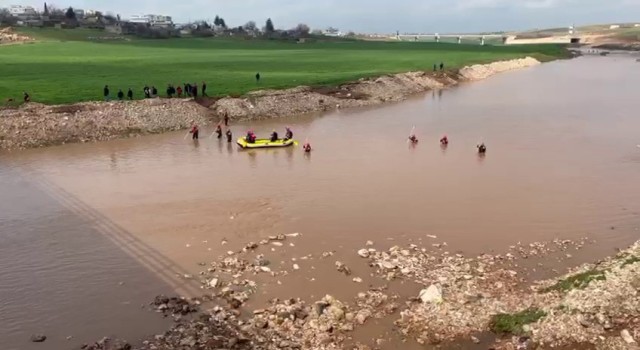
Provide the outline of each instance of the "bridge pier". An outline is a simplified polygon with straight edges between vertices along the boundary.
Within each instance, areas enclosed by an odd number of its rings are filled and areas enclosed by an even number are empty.
[[[439,43],[440,41],[440,37],[437,33],[434,38],[436,43]]]
[[[463,37],[459,36],[457,38],[457,43],[460,44],[462,43],[462,38]]]
[[[485,45],[485,38],[483,35],[480,39],[480,45],[483,46]]]

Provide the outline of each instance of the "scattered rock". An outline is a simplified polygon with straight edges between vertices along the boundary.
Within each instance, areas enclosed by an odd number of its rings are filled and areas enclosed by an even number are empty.
[[[348,276],[349,275],[351,274],[351,270],[343,263],[339,261],[336,261],[335,265],[337,270],[340,272],[341,272]]]
[[[438,303],[442,302],[442,294],[440,288],[435,285],[431,285],[426,289],[424,289],[420,291],[419,296],[420,300],[424,303]]]
[[[623,340],[628,344],[632,344],[636,343],[636,342],[632,336],[631,336],[629,331],[627,329],[623,329],[620,334]]]
[[[31,342],[43,342],[47,339],[46,335],[42,334],[35,334],[30,337]]]
[[[358,251],[358,255],[362,257],[363,258],[368,258],[369,256],[369,251],[366,249],[361,249],[359,250]]]

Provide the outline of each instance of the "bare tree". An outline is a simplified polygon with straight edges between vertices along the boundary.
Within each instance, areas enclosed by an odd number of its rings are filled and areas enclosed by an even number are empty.
[[[11,26],[16,24],[18,20],[18,18],[14,17],[10,12],[8,9],[0,9],[0,26]]]
[[[256,31],[257,29],[256,22],[252,21],[249,21],[243,26],[244,30],[249,31]]]
[[[301,23],[296,26],[295,30],[299,36],[308,36],[310,32],[310,28],[308,25]]]

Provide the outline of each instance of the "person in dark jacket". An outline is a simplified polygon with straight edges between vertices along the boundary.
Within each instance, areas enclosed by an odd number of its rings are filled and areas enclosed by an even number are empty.
[[[133,100],[133,92],[131,88],[129,88],[127,93],[127,97],[129,100]]]
[[[23,96],[23,100],[25,103],[30,102],[30,95],[25,91]]]
[[[118,101],[119,99],[120,101],[123,100],[124,96],[124,94],[122,90],[120,88],[117,94]]]
[[[206,82],[204,81],[203,80],[201,88],[202,90],[202,95],[203,97],[207,96],[206,92],[207,86]]]
[[[256,72],[255,79],[256,77],[256,82],[259,83],[261,78],[261,76],[259,72],[257,74]]]
[[[151,89],[151,96],[153,97],[157,97],[158,95],[158,91],[155,86],[152,86]]]
[[[196,83],[194,83],[191,88],[191,92],[193,97],[196,98],[198,97],[198,88]]]
[[[146,84],[143,89],[145,99],[146,98],[150,98],[151,94],[150,89]]]
[[[228,114],[226,111],[224,117],[224,122],[225,126],[228,126],[229,120]]]
[[[230,143],[232,142],[232,133],[230,129],[227,129],[226,134],[227,138],[227,142]]]
[[[104,99],[105,101],[109,101],[110,97],[110,93],[108,85],[105,85],[104,89],[103,90]]]
[[[187,83],[183,85],[185,86],[184,90],[185,96],[190,97],[192,96],[191,85],[192,84]]]

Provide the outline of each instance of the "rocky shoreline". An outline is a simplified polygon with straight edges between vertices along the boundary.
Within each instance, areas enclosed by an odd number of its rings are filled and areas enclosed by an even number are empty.
[[[411,245],[380,250],[371,242],[353,254],[361,257],[380,284],[377,288],[371,284],[349,300],[340,300],[328,295],[313,303],[308,303],[292,295],[290,299],[272,299],[265,308],[250,310],[244,304],[262,287],[253,280],[261,277],[281,278],[301,268],[294,263],[291,270],[282,264],[269,264],[274,247],[287,247],[286,241],[304,238],[298,234],[271,236],[258,243],[250,242],[240,251],[231,251],[212,262],[200,274],[204,297],[191,299],[160,296],[150,305],[158,312],[174,318],[174,327],[162,334],[156,335],[135,348],[140,350],[205,349],[384,349],[387,344],[377,332],[369,333],[372,338],[367,344],[354,341],[353,332],[377,320],[394,319],[393,331],[405,342],[410,341],[447,348],[452,342],[469,344],[467,348],[503,350],[546,349],[550,348],[620,350],[637,349],[640,336],[640,241],[614,256],[593,264],[585,264],[560,277],[532,283],[523,278],[526,272],[518,264],[528,259],[546,259],[553,254],[570,257],[572,251],[580,250],[588,241],[555,240],[551,242],[512,246],[507,254],[468,256],[447,252],[445,242],[424,246]],[[417,284],[414,297],[404,298],[393,294],[389,285],[402,281],[411,281]],[[103,340],[83,349],[133,349],[127,342]],[[332,253],[322,252],[293,261],[333,264]],[[335,265],[337,274],[350,274],[350,269],[338,261]]]
[[[226,114],[233,121],[263,119],[290,116],[346,108],[378,105],[383,103],[401,101],[413,94],[453,86],[460,82],[480,80],[502,72],[529,67],[540,64],[536,59],[529,57],[466,67],[454,72],[449,71],[429,72],[410,72],[365,79],[335,87],[313,87],[301,86],[294,89],[254,91],[242,97],[225,97],[217,100],[195,101],[191,99],[152,99],[136,101],[89,102],[66,105],[44,105],[37,103],[28,103],[16,108],[8,107],[0,108],[0,150],[24,149],[79,142],[91,142],[184,129],[189,127],[192,122],[204,125],[217,122]]]

